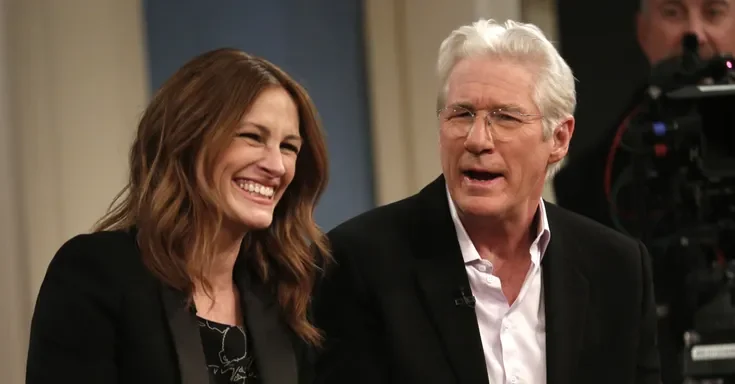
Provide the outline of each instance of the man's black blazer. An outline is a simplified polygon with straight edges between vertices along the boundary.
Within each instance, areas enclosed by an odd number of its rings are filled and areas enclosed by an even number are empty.
[[[327,334],[327,344],[316,365],[318,383],[482,384],[489,382],[474,308],[455,301],[460,289],[468,290],[469,284],[446,198],[444,178],[440,177],[416,195],[395,203],[374,209],[342,224],[329,233],[336,263],[321,282],[314,304],[315,321]],[[658,384],[660,367],[656,343],[656,321],[648,253],[641,244],[588,219],[545,203],[552,237],[542,262],[542,272],[546,319],[547,383],[552,384]]]
[[[196,319],[185,305],[185,295],[164,285],[143,265],[133,232],[99,232],[93,234],[77,236],[64,244],[51,261],[38,296],[32,322],[26,374],[28,384],[67,383],[204,384],[210,381]],[[252,283],[245,272],[236,272],[236,282],[240,292],[245,320],[252,342],[262,383],[278,384],[311,382],[313,359],[308,358],[310,351],[283,322],[276,301],[261,284]]]

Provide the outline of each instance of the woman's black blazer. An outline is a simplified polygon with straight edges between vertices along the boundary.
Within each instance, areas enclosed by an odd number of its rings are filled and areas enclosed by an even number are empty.
[[[26,375],[28,384],[68,383],[203,384],[210,380],[194,314],[188,310],[182,293],[164,285],[143,265],[133,232],[111,231],[77,236],[65,243],[51,261],[37,299],[32,321]],[[251,336],[261,382],[265,384],[310,383],[312,379],[311,350],[286,325],[273,295],[262,285],[251,282],[247,275],[236,270],[235,277],[240,293],[245,321]]]

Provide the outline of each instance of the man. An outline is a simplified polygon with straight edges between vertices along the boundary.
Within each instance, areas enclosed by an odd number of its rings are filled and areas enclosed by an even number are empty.
[[[660,382],[655,333],[655,317],[648,255],[642,245],[592,221],[541,200],[544,181],[566,155],[574,128],[575,86],[571,70],[540,30],[534,25],[482,20],[454,31],[440,46],[438,70],[442,86],[438,99],[442,175],[414,196],[373,210],[344,223],[329,233],[336,266],[328,270],[314,301],[314,320],[327,337],[317,364],[318,383],[482,384],[486,383],[615,384]]]
[[[706,59],[717,53],[728,53],[735,54],[735,5],[732,0],[642,0],[637,19],[637,32],[638,42],[649,63],[653,65],[669,57],[680,55],[682,50],[682,38],[689,33],[697,35],[700,55]],[[620,150],[617,138],[625,128],[625,121],[634,111],[642,99],[642,90],[633,99],[624,116],[612,126],[598,143],[579,156],[570,158],[565,166],[554,179],[554,187],[557,203],[561,206],[591,218],[610,227],[614,226],[610,213],[609,202],[610,189],[618,176],[628,163],[625,153]]]
[[[682,38],[689,33],[697,35],[700,56],[709,58],[718,53],[735,53],[735,5],[732,0],[642,0],[637,18],[637,32],[638,42],[650,65],[654,65],[662,60],[682,54]],[[597,143],[578,156],[570,158],[554,179],[554,186],[557,203],[561,206],[591,218],[607,226],[623,231],[630,222],[624,219],[636,217],[629,213],[616,215],[619,219],[613,222],[610,205],[614,199],[620,208],[626,201],[631,202],[631,197],[614,193],[617,182],[622,180],[621,174],[630,164],[629,153],[620,149],[620,139],[626,128],[626,120],[632,116],[641,102],[643,95],[642,89],[635,96],[619,121],[612,125]],[[679,255],[654,255],[653,267],[655,279],[655,295],[659,303],[668,307],[658,325],[664,383],[679,383],[681,370],[679,352],[683,345],[683,334],[691,325],[690,315],[694,309],[684,301],[687,289],[684,282],[689,271],[688,266],[677,261],[685,259]]]

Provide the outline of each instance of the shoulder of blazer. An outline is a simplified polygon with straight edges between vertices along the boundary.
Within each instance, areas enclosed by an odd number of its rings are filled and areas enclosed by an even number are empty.
[[[605,273],[604,267],[615,264],[619,264],[639,267],[641,263],[641,251],[642,243],[638,240],[613,229],[584,216],[565,209],[545,201],[546,210],[550,228],[552,244],[556,239],[562,238],[565,249],[561,251],[586,267],[587,271],[597,270],[601,273]]]
[[[585,216],[566,209],[550,202],[544,201],[552,236],[555,231],[571,232],[576,234],[576,236],[581,238],[591,236],[594,242],[611,243],[615,243],[630,246],[637,246],[637,240],[616,230],[611,228]]]
[[[116,316],[122,309],[126,289],[132,284],[140,283],[143,269],[143,265],[136,253],[137,249],[133,235],[125,232],[100,232],[96,233],[78,235],[65,242],[53,256],[48,266],[36,300],[36,312],[39,307],[44,308],[48,307],[48,300],[52,300],[56,297],[72,295],[78,298],[71,301],[78,305],[94,307],[111,316]]]
[[[139,262],[140,258],[136,257],[139,253],[134,233],[125,231],[102,231],[88,234],[81,234],[73,237],[64,243],[60,248],[54,257],[54,261],[60,259],[78,258],[91,263],[97,263],[103,261],[108,268],[116,268],[132,262]]]
[[[327,234],[331,237],[340,237],[349,234],[353,234],[363,233],[369,236],[374,235],[376,231],[385,231],[391,229],[406,227],[410,222],[411,218],[411,214],[417,202],[416,195],[394,202],[374,208],[347,220],[337,226]]]
[[[121,288],[122,279],[135,278],[130,274],[140,270],[143,266],[136,243],[134,235],[130,232],[116,231],[105,231],[78,235],[64,243],[55,254],[49,264],[47,272],[47,278],[60,273],[74,275],[78,278],[94,280],[107,286]]]
[[[427,215],[426,209],[435,207],[446,203],[444,184],[444,179],[440,176],[417,193],[394,202],[377,207],[351,218],[329,231],[328,235],[331,240],[335,239],[340,240],[345,237],[355,238],[361,236],[365,238],[374,238],[378,236],[386,237],[401,236],[405,237],[408,232],[412,232],[418,229],[417,225],[424,224],[423,220]]]

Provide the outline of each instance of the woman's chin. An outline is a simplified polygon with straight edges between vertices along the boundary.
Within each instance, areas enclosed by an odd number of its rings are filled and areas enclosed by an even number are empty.
[[[250,230],[260,230],[267,229],[271,225],[273,220],[273,216],[271,212],[251,212],[253,211],[238,215],[240,223],[246,228]]]

